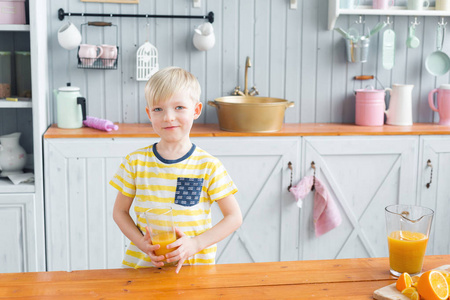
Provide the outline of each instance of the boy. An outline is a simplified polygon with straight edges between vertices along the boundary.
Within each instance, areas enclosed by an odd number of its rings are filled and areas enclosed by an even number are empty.
[[[242,224],[242,215],[234,195],[237,189],[220,161],[191,143],[189,136],[193,123],[201,114],[202,104],[199,100],[200,94],[200,86],[196,78],[190,73],[180,68],[169,67],[159,71],[150,78],[145,87],[145,95],[147,102],[146,112],[154,130],[161,137],[159,142],[129,154],[124,160],[115,176],[109,183],[119,191],[113,208],[113,218],[121,230],[131,241],[124,258],[123,266],[136,268],[153,266],[162,267],[165,261],[169,263],[177,262],[177,274],[183,264],[215,264],[216,244],[236,230]],[[150,208],[169,204],[173,210],[177,241],[167,245],[167,249],[178,248],[165,255],[156,256],[154,251],[159,249],[160,245],[152,245],[145,219],[139,215]],[[187,185],[188,178],[202,186],[201,193],[193,196],[189,201],[175,193]],[[210,208],[215,200],[223,213],[223,219],[212,228],[211,224],[211,215]],[[134,209],[137,216],[137,226],[130,215],[129,210],[135,198]]]

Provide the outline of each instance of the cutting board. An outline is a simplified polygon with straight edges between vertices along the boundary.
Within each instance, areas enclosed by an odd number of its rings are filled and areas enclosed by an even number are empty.
[[[395,283],[384,287],[377,290],[373,293],[373,298],[377,300],[409,300],[410,298],[404,295],[399,291],[396,289],[396,285]],[[434,269],[436,270],[444,270],[450,272],[450,265],[444,265],[437,268]]]

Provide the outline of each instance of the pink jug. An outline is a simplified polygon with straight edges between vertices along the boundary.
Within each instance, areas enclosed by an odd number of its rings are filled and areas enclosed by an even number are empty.
[[[438,89],[434,89],[429,93],[428,97],[429,105],[433,111],[438,112],[439,116],[439,125],[445,125],[450,126],[450,84],[442,84]],[[433,98],[434,93],[437,93],[437,109],[434,103],[434,96]]]
[[[385,101],[385,90],[376,90],[371,87],[371,89],[360,89],[356,90],[355,125],[368,126],[382,126],[384,123]]]

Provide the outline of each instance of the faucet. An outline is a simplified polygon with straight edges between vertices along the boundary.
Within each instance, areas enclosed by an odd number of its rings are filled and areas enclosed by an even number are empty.
[[[259,95],[259,91],[257,90],[255,86],[252,87],[250,92],[249,93],[248,86],[248,67],[249,69],[252,65],[251,64],[250,57],[247,57],[246,59],[245,70],[245,81],[244,92],[240,91],[240,86],[236,86],[232,94],[236,96],[238,95],[243,96],[250,96]]]

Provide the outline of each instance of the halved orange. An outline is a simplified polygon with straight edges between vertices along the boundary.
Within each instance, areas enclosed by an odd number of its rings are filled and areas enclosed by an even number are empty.
[[[401,292],[405,289],[412,286],[412,281],[411,277],[408,273],[404,272],[406,273],[402,273],[397,280],[396,285],[397,290]]]
[[[446,280],[448,285],[449,285],[449,290],[450,288],[450,272],[442,270],[440,271],[442,275],[443,275]]]
[[[428,300],[446,300],[449,296],[449,288],[446,280],[444,276],[440,272],[435,270],[431,270],[426,272],[421,275],[417,284],[417,289],[421,297],[422,297]]]

